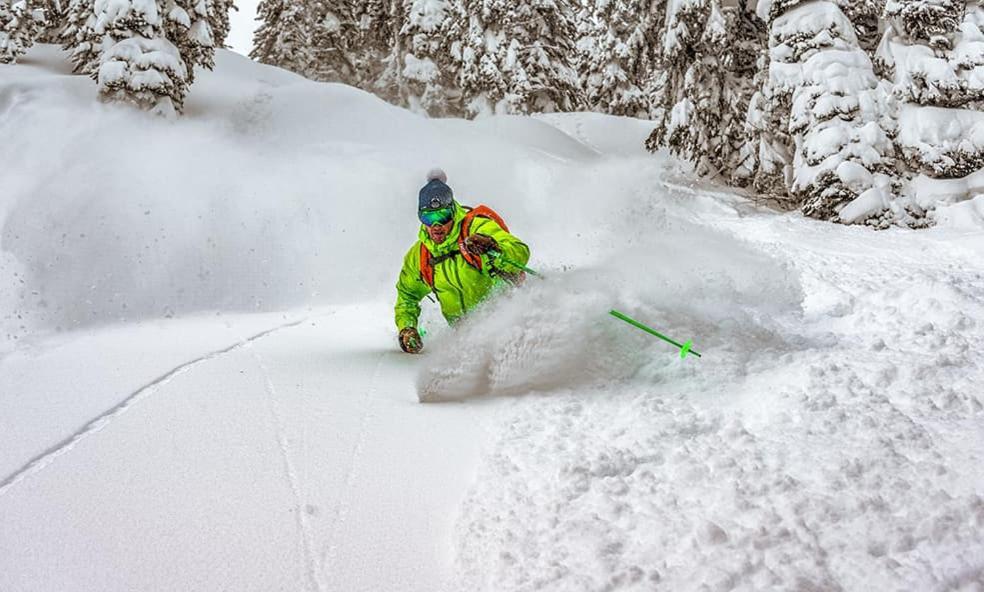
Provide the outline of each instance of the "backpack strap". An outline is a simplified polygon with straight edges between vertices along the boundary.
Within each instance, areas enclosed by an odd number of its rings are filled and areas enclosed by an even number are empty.
[[[425,283],[433,289],[434,285],[434,270],[431,253],[421,241],[420,248],[420,256],[419,265],[421,276]]]
[[[479,205],[469,210],[463,219],[458,242],[459,251],[467,262],[474,267],[481,271],[483,266],[481,257],[473,255],[467,251],[464,246],[465,240],[471,233],[471,225],[475,217],[481,217],[490,219],[496,222],[504,231],[508,232],[508,228],[502,218],[493,210],[487,206],[483,205]]]
[[[420,270],[422,279],[433,289],[434,285],[434,267],[444,261],[460,254],[458,251],[453,251],[437,257],[434,257],[423,243],[420,244]]]
[[[473,208],[466,208],[468,211],[462,220],[458,243],[458,249],[437,257],[433,256],[422,241],[420,247],[420,270],[421,276],[425,283],[433,289],[434,285],[434,266],[449,258],[456,256],[460,254],[468,264],[481,271],[483,266],[481,257],[470,254],[464,247],[465,239],[470,236],[471,226],[475,217],[489,218],[496,222],[504,231],[508,232],[508,228],[502,218],[488,206],[480,205]]]

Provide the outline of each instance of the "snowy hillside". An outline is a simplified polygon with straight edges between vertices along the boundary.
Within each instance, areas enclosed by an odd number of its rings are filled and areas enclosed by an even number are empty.
[[[0,66],[0,398],[0,591],[222,590],[403,591],[638,590],[974,590],[984,586],[984,261],[984,196],[936,210],[937,226],[920,232],[842,227],[770,210],[730,191],[693,182],[685,166],[644,151],[648,122],[590,114],[429,121],[349,87],[314,82],[219,51],[215,72],[200,72],[183,118],[170,122],[98,102],[90,80],[68,74],[61,52],[40,44],[13,66]],[[403,255],[417,234],[416,191],[433,165],[442,166],[462,203],[492,205],[533,249],[531,265],[546,276],[488,304],[452,332],[425,300],[426,350],[417,358],[398,351],[392,317],[393,287]],[[605,314],[614,307],[696,347],[704,357],[681,360],[672,348]],[[417,393],[457,402],[421,406]]]

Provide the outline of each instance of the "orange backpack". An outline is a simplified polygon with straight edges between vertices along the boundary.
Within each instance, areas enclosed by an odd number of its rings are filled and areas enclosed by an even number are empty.
[[[496,222],[504,231],[508,232],[508,228],[502,218],[490,208],[484,205],[480,205],[474,208],[466,208],[468,211],[461,223],[461,229],[457,244],[457,249],[439,257],[433,257],[428,248],[421,241],[420,250],[420,274],[429,287],[434,288],[434,266],[444,260],[460,254],[468,264],[481,271],[483,266],[481,257],[469,253],[464,246],[465,240],[470,234],[471,225],[475,217],[481,217],[490,219]]]

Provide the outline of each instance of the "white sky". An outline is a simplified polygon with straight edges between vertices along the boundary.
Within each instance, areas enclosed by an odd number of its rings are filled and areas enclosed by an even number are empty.
[[[255,17],[258,0],[235,0],[239,10],[230,12],[230,31],[227,42],[233,50],[246,56],[252,47],[252,37],[257,24]]]

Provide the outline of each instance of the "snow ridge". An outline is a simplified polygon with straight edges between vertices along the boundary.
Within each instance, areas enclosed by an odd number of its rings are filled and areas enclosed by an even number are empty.
[[[247,346],[261,339],[279,331],[302,324],[310,318],[306,317],[301,319],[282,324],[253,335],[226,348],[218,350],[185,363],[161,375],[130,394],[121,402],[88,422],[80,429],[29,461],[0,482],[0,497],[4,496],[9,490],[25,479],[45,469],[59,457],[69,452],[85,439],[99,432],[161,386],[165,385],[173,379],[204,363]]]

